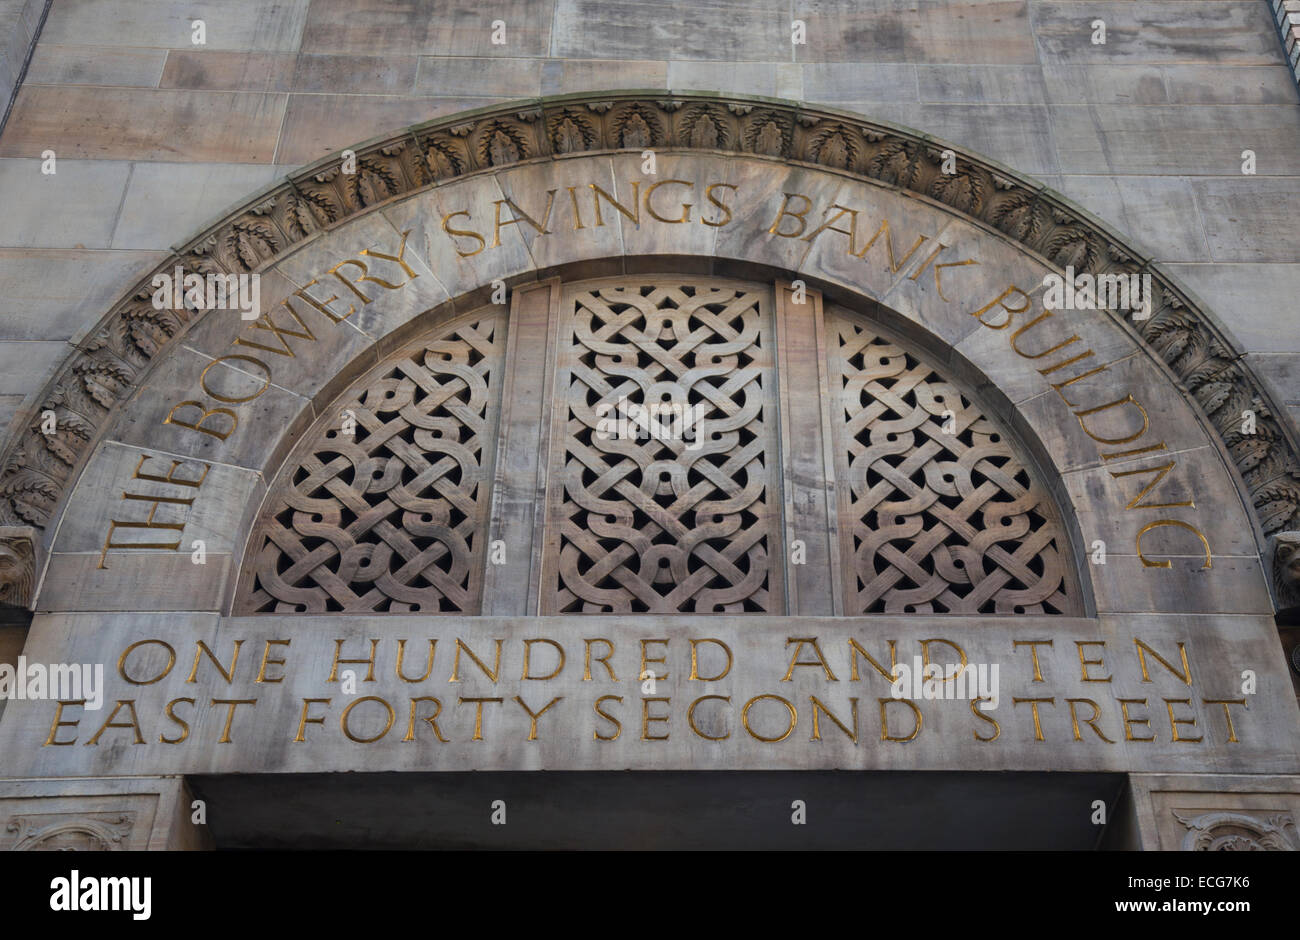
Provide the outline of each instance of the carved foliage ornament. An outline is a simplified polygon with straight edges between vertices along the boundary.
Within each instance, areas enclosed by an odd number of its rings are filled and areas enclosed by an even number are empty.
[[[417,126],[356,153],[358,173],[342,174],[340,156],[325,159],[232,213],[160,265],[157,273],[170,273],[178,263],[186,273],[243,273],[264,268],[312,233],[374,205],[448,178],[538,157],[606,149],[678,148],[741,152],[833,167],[925,195],[992,227],[1058,265],[1073,264],[1078,274],[1133,274],[1148,267],[1145,259],[1049,191],[956,149],[959,178],[942,180],[940,163],[926,157],[937,144],[897,127],[797,105],[702,93],[680,93],[671,100],[616,92],[514,104]],[[146,365],[168,347],[201,310],[155,310],[150,302],[152,271],[92,330],[38,399],[33,416],[7,444],[0,466],[0,524],[46,525],[112,409],[132,393]],[[1151,272],[1162,294],[1150,318],[1131,327],[1171,368],[1212,421],[1247,484],[1263,533],[1300,528],[1300,465],[1290,433],[1274,415],[1260,384],[1208,319],[1159,272]],[[1241,412],[1249,408],[1258,416],[1255,435],[1240,434]],[[49,409],[57,415],[57,433],[41,434],[40,412]]]

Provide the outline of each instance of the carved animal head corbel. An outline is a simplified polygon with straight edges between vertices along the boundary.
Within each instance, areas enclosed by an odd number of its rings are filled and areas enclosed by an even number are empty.
[[[0,605],[30,609],[34,601],[39,535],[37,530],[30,526],[0,526]]]

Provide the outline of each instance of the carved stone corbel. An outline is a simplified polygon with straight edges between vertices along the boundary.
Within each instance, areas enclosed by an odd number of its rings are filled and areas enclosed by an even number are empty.
[[[31,610],[34,600],[39,542],[38,530],[31,526],[0,526],[0,606],[16,607]]]
[[[1279,611],[1300,607],[1300,531],[1281,531],[1272,536],[1272,574],[1275,597]]]

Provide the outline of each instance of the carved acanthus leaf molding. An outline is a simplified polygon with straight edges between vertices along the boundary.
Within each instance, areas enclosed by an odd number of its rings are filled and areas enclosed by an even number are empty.
[[[824,166],[909,190],[998,231],[1061,268],[1072,264],[1077,274],[1133,274],[1150,270],[1147,261],[1120,237],[1087,217],[1056,194],[1005,168],[904,128],[795,103],[708,93],[598,93],[510,103],[407,128],[383,141],[356,149],[357,173],[341,174],[341,153],[306,168],[237,209],[151,272],[89,333],[42,394],[24,426],[6,444],[0,464],[0,524],[46,527],[113,409],[130,395],[146,367],[204,311],[155,309],[150,301],[154,273],[247,273],[265,268],[317,230],[335,226],[361,211],[443,180],[528,160],[578,152],[657,148],[747,153]],[[1150,271],[1160,299],[1147,319],[1130,325],[1189,391],[1216,428],[1249,489],[1259,524],[1265,534],[1300,528],[1300,464],[1294,439],[1269,407],[1263,387],[1206,314],[1160,272]],[[945,176],[935,152],[953,149],[958,173]],[[1255,434],[1241,434],[1243,410],[1256,413]],[[44,435],[41,418],[47,410],[55,413],[58,430]]]

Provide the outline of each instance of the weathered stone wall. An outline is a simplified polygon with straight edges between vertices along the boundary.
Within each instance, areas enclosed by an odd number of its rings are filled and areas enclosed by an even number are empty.
[[[1294,237],[1295,192],[1300,188],[1300,126],[1296,93],[1268,4],[1254,0],[1079,3],[1059,0],[946,3],[723,2],[644,5],[621,2],[360,2],[353,0],[229,0],[207,15],[205,47],[191,44],[191,7],[168,0],[55,0],[0,146],[0,423],[10,425],[81,337],[130,284],[215,214],[300,164],[404,125],[504,99],[598,88],[722,89],[822,102],[909,125],[993,157],[1058,189],[1132,238],[1214,309],[1291,416],[1300,418],[1300,331],[1289,326],[1300,285],[1300,241]],[[17,29],[37,4],[0,3],[0,29]],[[39,157],[49,148],[59,156],[56,176],[42,176]],[[791,16],[807,23],[807,45],[791,45]],[[1092,44],[1091,19],[1106,20],[1107,44]],[[1255,150],[1259,173],[1243,176],[1241,152]],[[492,20],[506,23],[505,44],[492,44]]]
[[[1292,420],[1300,418],[1300,332],[1289,325],[1300,286],[1300,244],[1294,236],[1300,157],[1296,88],[1268,4],[1259,0],[888,2],[736,0],[650,5],[614,0],[472,3],[455,0],[226,0],[203,14],[170,0],[55,0],[0,145],[0,428],[27,423],[48,379],[124,291],[214,218],[274,180],[333,151],[420,121],[505,100],[603,88],[707,89],[801,99],[915,127],[1035,177],[1097,215],[1205,301]],[[1241,835],[1276,848],[1269,814],[1295,807],[1295,774],[1297,733],[1253,528],[1229,467],[1201,436],[1189,403],[1153,375],[1146,385],[1180,435],[1168,444],[1207,492],[1215,567],[1179,572],[1176,590],[1122,554],[1090,573],[1098,618],[953,626],[929,619],[828,622],[797,613],[773,631],[721,617],[703,632],[675,618],[527,620],[504,610],[478,624],[477,651],[498,635],[509,641],[502,680],[447,676],[462,622],[445,617],[426,630],[407,618],[242,618],[223,610],[239,547],[215,542],[210,588],[190,572],[135,598],[95,567],[104,514],[140,447],[158,445],[146,395],[119,414],[52,541],[51,590],[25,649],[31,659],[103,662],[111,667],[104,711],[10,706],[0,747],[18,755],[5,773],[28,776],[437,768],[868,768],[1113,770],[1134,773],[1131,845],[1172,847]],[[125,784],[8,781],[0,794],[24,844],[179,844],[185,788],[173,778]],[[1136,522],[1095,484],[1103,476],[1065,411],[1034,410],[1030,371],[966,315],[944,327],[905,284],[893,307],[939,336],[1000,389],[1050,456],[1082,531],[1129,543]],[[912,735],[907,704],[885,702],[887,683],[852,656],[854,632],[882,659],[896,637],[903,658],[954,635],[975,661],[1008,663],[1000,729],[959,702],[926,702]],[[683,248],[650,226],[633,234],[614,219],[619,249],[596,248],[590,259],[640,252],[725,258],[847,286],[857,277],[821,244],[801,262],[698,229]],[[434,219],[412,199],[309,242],[267,279],[273,293],[299,288],[331,251],[353,252],[373,227],[389,238]],[[341,637],[354,657],[378,636],[381,674],[353,710],[334,694],[330,666]],[[236,324],[215,320],[149,375],[155,395],[192,386],[192,367]],[[0,0],[0,83],[15,81],[38,3]],[[427,683],[411,686],[390,658],[398,640],[438,637],[438,665]],[[738,655],[735,674],[709,681],[692,676],[691,637],[718,636]],[[210,482],[214,505],[239,510],[222,480],[276,454],[233,441]],[[568,670],[536,683],[520,660],[526,639],[563,640]],[[584,676],[578,654],[593,629],[618,645],[618,677]],[[555,169],[530,165],[424,194],[423,202],[518,181],[544,182]],[[507,273],[581,261],[534,242],[502,247]],[[200,682],[187,681],[202,641],[224,657],[242,639],[249,652],[225,681],[203,660]],[[287,429],[352,351],[344,344],[274,426]],[[658,692],[640,687],[644,638],[669,637]],[[794,669],[790,637],[824,635],[827,665]],[[483,283],[469,263],[449,281],[432,305]],[[1259,673],[1259,699],[1238,702],[1244,669]],[[820,203],[843,191],[865,200],[860,182],[817,189]],[[156,682],[121,675],[120,664],[165,670]],[[1057,640],[1027,666],[1024,641],[1041,642],[1053,629]],[[165,635],[179,656],[172,671],[155,662]],[[192,16],[205,14],[206,44],[192,43]],[[423,287],[456,266],[423,264]],[[807,25],[807,44],[791,44],[791,18]],[[926,231],[978,234],[958,219]],[[129,553],[160,578],[175,569]],[[1105,648],[1106,678],[1084,657]],[[441,727],[413,707],[438,704]],[[48,150],[57,154],[57,174],[40,172]],[[1097,17],[1105,20],[1106,44],[1092,42]],[[278,682],[275,650],[292,650]],[[1242,173],[1244,150],[1254,153],[1256,174]],[[620,727],[592,706],[601,694]],[[564,251],[586,251],[597,241],[570,240]],[[504,21],[504,43],[493,43],[493,20]],[[1118,364],[1121,345],[1096,345]],[[1125,369],[1155,370],[1140,354]],[[1171,662],[1144,660],[1144,643]]]
[[[1067,340],[1051,354],[1015,342],[1039,308],[1007,303],[991,317],[1006,283],[1040,284],[1049,266],[1033,252],[917,195],[834,171],[753,155],[662,152],[657,163],[666,180],[729,181],[737,196],[695,223],[641,212],[639,154],[564,154],[477,172],[388,201],[296,246],[264,271],[269,293],[312,304],[284,355],[262,342],[267,328],[214,310],[157,360],[113,417],[54,528],[44,588],[24,654],[30,661],[104,663],[103,709],[14,701],[0,726],[0,753],[14,753],[11,774],[36,776],[437,768],[878,768],[1271,772],[1295,772],[1297,729],[1251,521],[1211,434],[1139,340],[1103,311],[1083,312],[1066,325],[1089,349],[1072,357]],[[789,272],[852,303],[855,293],[908,339],[940,351],[971,388],[997,384],[1010,432],[1035,449],[1058,500],[1072,508],[1085,547],[1100,535],[1111,545],[1106,564],[1086,566],[1089,617],[888,616],[823,618],[850,609],[829,603],[829,579],[776,549],[792,599],[742,615],[554,615],[556,605],[527,602],[523,588],[548,570],[558,491],[525,456],[543,449],[516,435],[516,428],[565,424],[513,409],[521,401],[543,400],[561,309],[548,281],[661,262],[687,269]],[[504,535],[505,566],[489,577],[494,617],[389,608],[390,614],[291,612],[225,617],[251,513],[283,515],[261,490],[305,420],[334,424],[337,386],[416,331],[481,320],[479,284],[516,283],[511,322],[531,331],[504,355],[525,377],[502,407],[503,438],[487,538]],[[900,661],[941,648],[1005,675],[998,730],[962,703],[925,701],[897,734],[881,684],[887,669],[856,661],[852,638],[881,663],[896,649]],[[780,430],[780,453],[812,455],[802,466],[781,469],[801,511],[785,515],[791,533],[848,570],[852,546],[827,540],[842,494],[854,475],[821,473],[816,416]],[[810,242],[771,222],[793,192],[817,209],[835,204],[952,252],[944,278],[922,258],[896,269],[886,255],[850,254],[850,231]],[[545,233],[515,225],[478,237],[504,194],[531,208],[539,192],[575,192],[596,179],[637,210],[635,223],[610,210],[595,224],[595,195],[580,217],[558,206]],[[1150,505],[1119,481],[1152,449],[1168,454],[1170,475]],[[780,404],[819,398],[796,343],[782,343]],[[862,706],[866,731],[839,738],[809,728],[816,698],[840,713]],[[163,421],[175,402],[229,402],[222,434],[199,432],[193,420]],[[137,505],[167,498],[145,541],[105,540]],[[319,292],[326,272],[364,263],[368,290],[347,300]],[[422,677],[395,669],[398,640],[440,650],[437,669]],[[420,754],[410,707],[448,708],[432,754]],[[146,724],[169,706],[202,706],[182,740]],[[456,672],[457,639],[491,659],[485,684]],[[337,668],[370,640],[377,660],[352,689]],[[626,735],[593,726],[599,696],[629,722]],[[157,536],[164,519],[180,527],[162,535],[205,540],[204,561]],[[516,711],[549,703],[554,721],[518,732]],[[681,700],[730,711],[714,725],[694,725]],[[201,642],[232,662],[215,673],[194,666]],[[727,655],[691,662],[691,639],[708,639],[707,650]],[[409,725],[401,738],[383,717],[400,705]],[[591,673],[606,646],[617,651],[610,673]],[[657,688],[639,684],[665,646]],[[509,523],[541,519],[551,528],[530,535]],[[316,706],[330,706],[328,736],[293,733],[326,726]],[[168,473],[149,452],[181,457]],[[1122,416],[1109,411],[1119,400],[1143,403]],[[511,646],[499,664],[483,643]],[[479,701],[512,707],[480,717]],[[568,665],[539,657],[564,647]],[[523,665],[530,640],[539,659]]]

